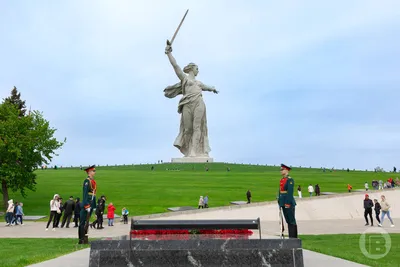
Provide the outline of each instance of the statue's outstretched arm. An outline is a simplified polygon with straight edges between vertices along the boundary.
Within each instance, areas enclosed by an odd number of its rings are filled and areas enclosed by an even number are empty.
[[[165,50],[166,53],[172,66],[173,66],[175,72],[179,79],[182,80],[185,78],[185,75],[182,70],[177,63],[175,59],[172,55],[171,53],[172,51],[172,47],[168,45],[167,46]]]
[[[200,86],[203,91],[208,91],[213,92],[217,94],[218,94],[218,91],[214,88],[216,87],[206,85],[200,82]]]

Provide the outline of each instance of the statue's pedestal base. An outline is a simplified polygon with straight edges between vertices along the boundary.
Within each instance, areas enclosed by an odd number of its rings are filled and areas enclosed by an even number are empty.
[[[174,163],[211,163],[213,162],[213,158],[207,157],[185,157],[181,158],[172,158],[171,162]]]

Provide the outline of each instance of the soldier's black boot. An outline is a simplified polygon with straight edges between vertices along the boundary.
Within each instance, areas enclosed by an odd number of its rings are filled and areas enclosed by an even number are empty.
[[[294,238],[298,238],[298,236],[297,225],[292,226],[294,227]]]
[[[297,238],[297,225],[289,224],[288,223],[288,228],[289,238]]]
[[[83,244],[83,238],[81,228],[78,229],[78,233],[79,239],[78,244]]]

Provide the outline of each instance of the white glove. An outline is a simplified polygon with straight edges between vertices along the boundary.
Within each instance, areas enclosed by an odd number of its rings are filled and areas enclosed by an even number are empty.
[[[165,49],[165,54],[167,54],[172,52],[172,48],[171,45],[167,45]]]
[[[85,210],[88,212],[90,212],[90,207]]]

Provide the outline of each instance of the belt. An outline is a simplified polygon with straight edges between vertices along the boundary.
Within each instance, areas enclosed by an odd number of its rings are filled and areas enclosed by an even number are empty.
[[[287,191],[280,191],[280,193],[287,193]]]
[[[91,192],[87,193],[90,195],[95,195],[95,193]]]

